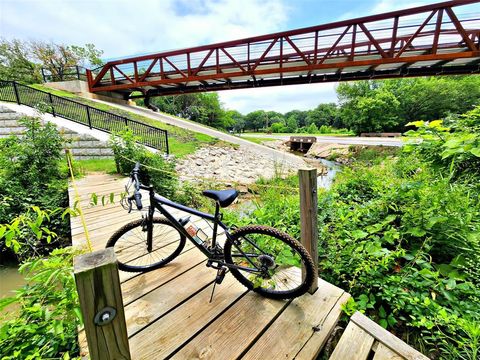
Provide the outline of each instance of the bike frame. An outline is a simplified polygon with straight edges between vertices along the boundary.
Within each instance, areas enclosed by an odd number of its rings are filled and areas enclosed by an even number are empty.
[[[253,273],[259,273],[262,271],[253,262],[249,261],[254,268],[225,263],[223,251],[217,252],[217,235],[219,225],[225,232],[227,241],[232,241],[228,228],[221,220],[220,206],[216,202],[216,209],[214,215],[196,210],[170,200],[155,193],[153,187],[140,184],[138,188],[150,191],[149,192],[150,205],[148,213],[147,221],[149,225],[147,229],[147,246],[150,252],[153,245],[153,216],[156,209],[171,222],[174,228],[192,242],[207,258],[221,266],[247,271]],[[213,234],[211,246],[208,248],[202,244],[198,244],[179,221],[165,208],[165,205],[213,222]],[[238,247],[236,248],[248,259],[250,258]],[[255,247],[261,251],[254,243],[247,240]]]

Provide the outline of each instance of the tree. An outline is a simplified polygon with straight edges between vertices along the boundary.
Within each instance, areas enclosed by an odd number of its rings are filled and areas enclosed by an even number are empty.
[[[102,63],[99,57],[103,52],[103,51],[96,49],[93,44],[86,44],[85,47],[75,46],[69,46],[62,44],[49,43],[41,41],[30,41],[30,46],[33,56],[40,61],[42,67],[49,71],[52,75],[54,79],[62,81],[70,71],[69,68],[76,66],[85,66],[87,62],[92,65],[99,65]]]
[[[27,42],[17,39],[13,39],[10,41],[3,39],[0,42],[0,77],[3,79],[21,81],[27,83],[37,83],[42,81],[40,70],[43,68],[50,72],[55,80],[65,80],[65,74],[71,72],[67,67],[78,66],[98,66],[102,64],[100,57],[104,52],[99,50],[92,44],[87,44],[83,47],[79,46],[50,43],[39,41],[33,41]]]
[[[342,115],[344,123],[352,130],[358,134],[364,132],[373,132],[390,131],[398,128],[399,122],[398,112],[399,102],[391,92],[380,90],[375,91],[374,95],[366,97],[359,97],[352,103],[342,108]]]
[[[335,103],[328,103],[324,104],[319,104],[315,109],[308,112],[307,119],[307,124],[315,123],[318,128],[324,125],[332,126],[338,122],[339,115],[339,111]]]
[[[254,130],[255,132],[257,131],[265,125],[265,120],[267,117],[266,112],[262,110],[259,110],[251,112],[245,116],[245,128],[248,129]]]
[[[25,43],[15,39],[9,41],[2,39],[0,41],[0,79],[20,81],[27,83],[36,83],[41,82],[41,77],[38,65],[33,62],[30,55],[30,49]]]
[[[293,116],[295,118],[298,125],[298,127],[303,127],[307,125],[307,118],[308,112],[306,111],[297,110],[293,110],[284,114],[285,119],[286,118],[289,118]]]

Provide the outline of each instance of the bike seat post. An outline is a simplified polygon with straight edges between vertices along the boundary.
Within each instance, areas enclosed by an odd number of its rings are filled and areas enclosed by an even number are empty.
[[[214,219],[213,235],[212,240],[212,248],[215,248],[216,246],[216,240],[217,234],[218,224],[220,220],[220,206],[219,202],[214,203],[216,204]]]

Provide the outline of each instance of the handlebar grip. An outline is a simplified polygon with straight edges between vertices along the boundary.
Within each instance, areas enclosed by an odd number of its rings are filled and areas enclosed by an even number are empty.
[[[142,197],[141,193],[137,191],[136,190],[133,196],[138,210],[141,210],[143,207],[141,199]]]

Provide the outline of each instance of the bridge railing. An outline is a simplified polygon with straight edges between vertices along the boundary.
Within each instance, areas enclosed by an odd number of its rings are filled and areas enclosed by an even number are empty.
[[[234,88],[238,86],[262,86],[262,81],[268,82],[277,81],[278,85],[292,82],[292,78],[302,78],[303,83],[314,81],[315,76],[321,78],[333,74],[337,82],[350,73],[382,75],[396,70],[402,74],[411,64],[414,71],[421,64],[426,71],[435,63],[440,68],[451,61],[456,66],[455,60],[474,59],[480,55],[480,15],[475,7],[479,0],[459,0],[432,4],[420,7],[289,31],[191,48],[111,61],[107,63],[98,71],[86,71],[90,91],[131,91],[140,87],[153,86],[159,94],[190,90],[201,91],[215,85],[224,88]]]
[[[44,83],[45,82],[65,81],[72,80],[80,80],[87,81],[86,71],[87,69],[81,66],[75,65],[77,66],[69,66],[62,69],[56,69],[54,73],[49,69],[45,68],[41,68],[41,72]]]
[[[139,143],[143,144],[164,152],[169,154],[168,135],[166,130],[158,128],[109,112],[101,110],[73,100],[62,97],[18,83],[14,81],[6,81],[0,80],[0,101],[14,102],[20,105],[26,105],[40,110],[44,112],[76,122],[87,126],[91,129],[96,129],[110,133],[117,133],[128,128],[139,138]]]

